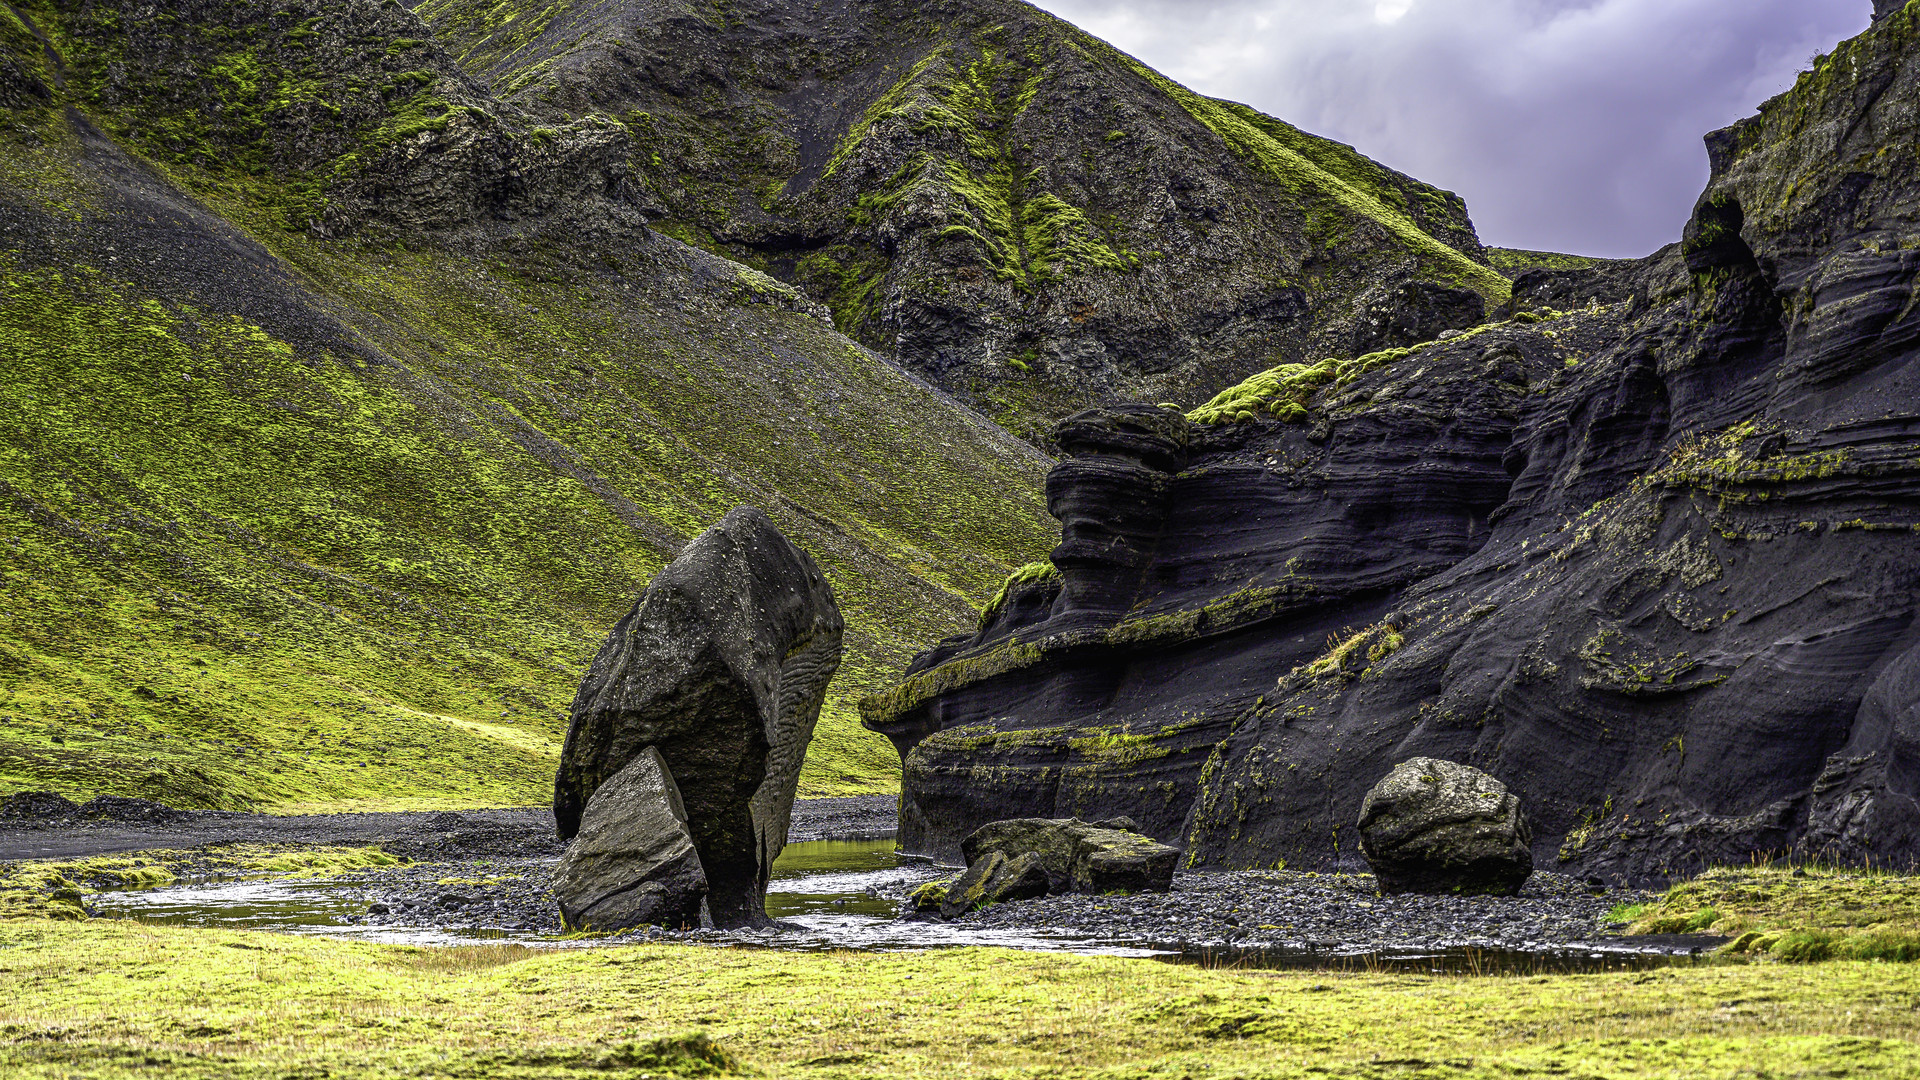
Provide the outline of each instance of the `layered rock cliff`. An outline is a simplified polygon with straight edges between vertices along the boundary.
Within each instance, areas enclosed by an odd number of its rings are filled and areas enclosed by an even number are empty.
[[[866,720],[900,747],[905,765],[903,840],[910,849],[949,855],[968,830],[993,817],[1129,814],[1155,835],[1187,844],[1191,866],[1358,866],[1354,825],[1364,793],[1398,761],[1421,755],[1472,763],[1507,783],[1536,824],[1536,862],[1549,868],[1619,878],[1659,877],[1767,851],[1905,864],[1920,828],[1920,314],[1914,301],[1920,249],[1920,11],[1889,10],[1750,119],[1708,137],[1713,176],[1680,243],[1636,264],[1517,281],[1516,318],[1429,346],[1264,373],[1188,414],[1145,406],[1097,409],[1065,423],[1047,497],[1065,529],[1050,572],[1025,571],[977,631],[920,657],[903,686],[865,703]]]
[[[759,268],[831,306],[837,326],[981,409],[1017,434],[1042,440],[1057,417],[1112,396],[1196,402],[1279,360],[1354,355],[1472,325],[1506,296],[1459,198],[1240,105],[1200,97],[1058,19],[1014,0],[843,0],[800,6],[769,0],[714,5],[652,0],[566,5],[494,0],[425,0],[418,8],[466,69],[514,106],[562,130],[597,115],[632,135],[631,185],[658,228]]]

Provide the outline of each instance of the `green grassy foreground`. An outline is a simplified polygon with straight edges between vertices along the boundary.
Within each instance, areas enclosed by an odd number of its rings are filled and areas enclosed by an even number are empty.
[[[1771,865],[1765,866],[1718,868],[1674,886],[1658,902],[1621,909],[1617,915],[1633,921],[1630,933],[1716,933],[1735,938],[1725,950],[1787,960],[1853,959],[1903,961],[1920,960],[1920,879],[1912,875],[1836,867]]]
[[[426,949],[108,923],[0,922],[0,1072],[16,1077],[561,1076],[718,1074],[824,1077],[1067,1076],[1082,1077],[1896,1077],[1920,1072],[1920,968],[1867,963],[1725,965],[1634,974],[1539,977],[1435,977],[1207,970],[1146,961],[974,949],[911,954],[795,954],[671,945],[546,952],[515,946]],[[719,1046],[683,1037],[699,1030]]]

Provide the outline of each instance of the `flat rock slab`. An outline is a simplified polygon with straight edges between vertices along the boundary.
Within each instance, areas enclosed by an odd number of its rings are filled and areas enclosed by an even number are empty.
[[[1126,819],[1093,823],[1072,819],[1029,818],[993,822],[979,828],[962,841],[962,852],[970,868],[995,852],[1010,859],[1033,853],[1049,878],[1051,893],[1166,892],[1182,851],[1132,831]]]
[[[596,791],[587,806],[579,831],[554,873],[553,890],[568,929],[586,931],[615,931],[648,924],[679,928],[699,927],[709,885],[690,833],[680,793],[658,751],[649,747]]]

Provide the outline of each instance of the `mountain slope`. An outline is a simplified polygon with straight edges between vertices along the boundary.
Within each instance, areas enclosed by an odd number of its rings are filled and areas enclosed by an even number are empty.
[[[1198,96],[1073,27],[1015,0],[841,0],[798,6],[771,0],[738,0],[720,5],[639,0],[553,5],[515,0],[424,0],[419,9],[468,73],[551,125],[602,115],[633,132],[632,184],[659,228],[794,282],[831,307],[840,328],[972,403],[1018,434],[1044,439],[1052,420],[1084,404],[1114,396],[1197,402],[1271,364],[1412,343],[1382,330],[1409,301],[1395,286],[1418,282],[1480,295],[1451,298],[1463,310],[1420,330],[1427,339],[1505,300],[1507,285],[1489,266],[1460,199],[1251,109]]]
[[[918,643],[972,625],[976,602],[1048,542],[1039,484],[1046,459],[835,332],[820,309],[777,281],[647,231],[630,188],[626,129],[600,120],[545,127],[465,78],[416,17],[394,4],[42,3],[5,6],[0,46],[0,445],[0,786],[136,795],[192,806],[474,805],[544,801],[573,686],[606,630],[677,547],[741,501],[759,504],[824,565],[849,619],[848,653],[801,783],[809,794],[891,789],[892,751],[853,725],[851,700],[885,681]]]

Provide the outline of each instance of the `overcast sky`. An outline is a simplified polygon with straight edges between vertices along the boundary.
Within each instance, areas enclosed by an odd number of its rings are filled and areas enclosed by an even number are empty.
[[[1867,27],[1872,0],[1035,0],[1039,4],[1203,93],[1246,103],[1308,130],[1349,143],[1378,161],[1465,196],[1481,237],[1489,244],[1610,256],[1639,256],[1676,239],[1709,174],[1701,136],[1753,112],[1762,101],[1788,88],[1813,55]]]

